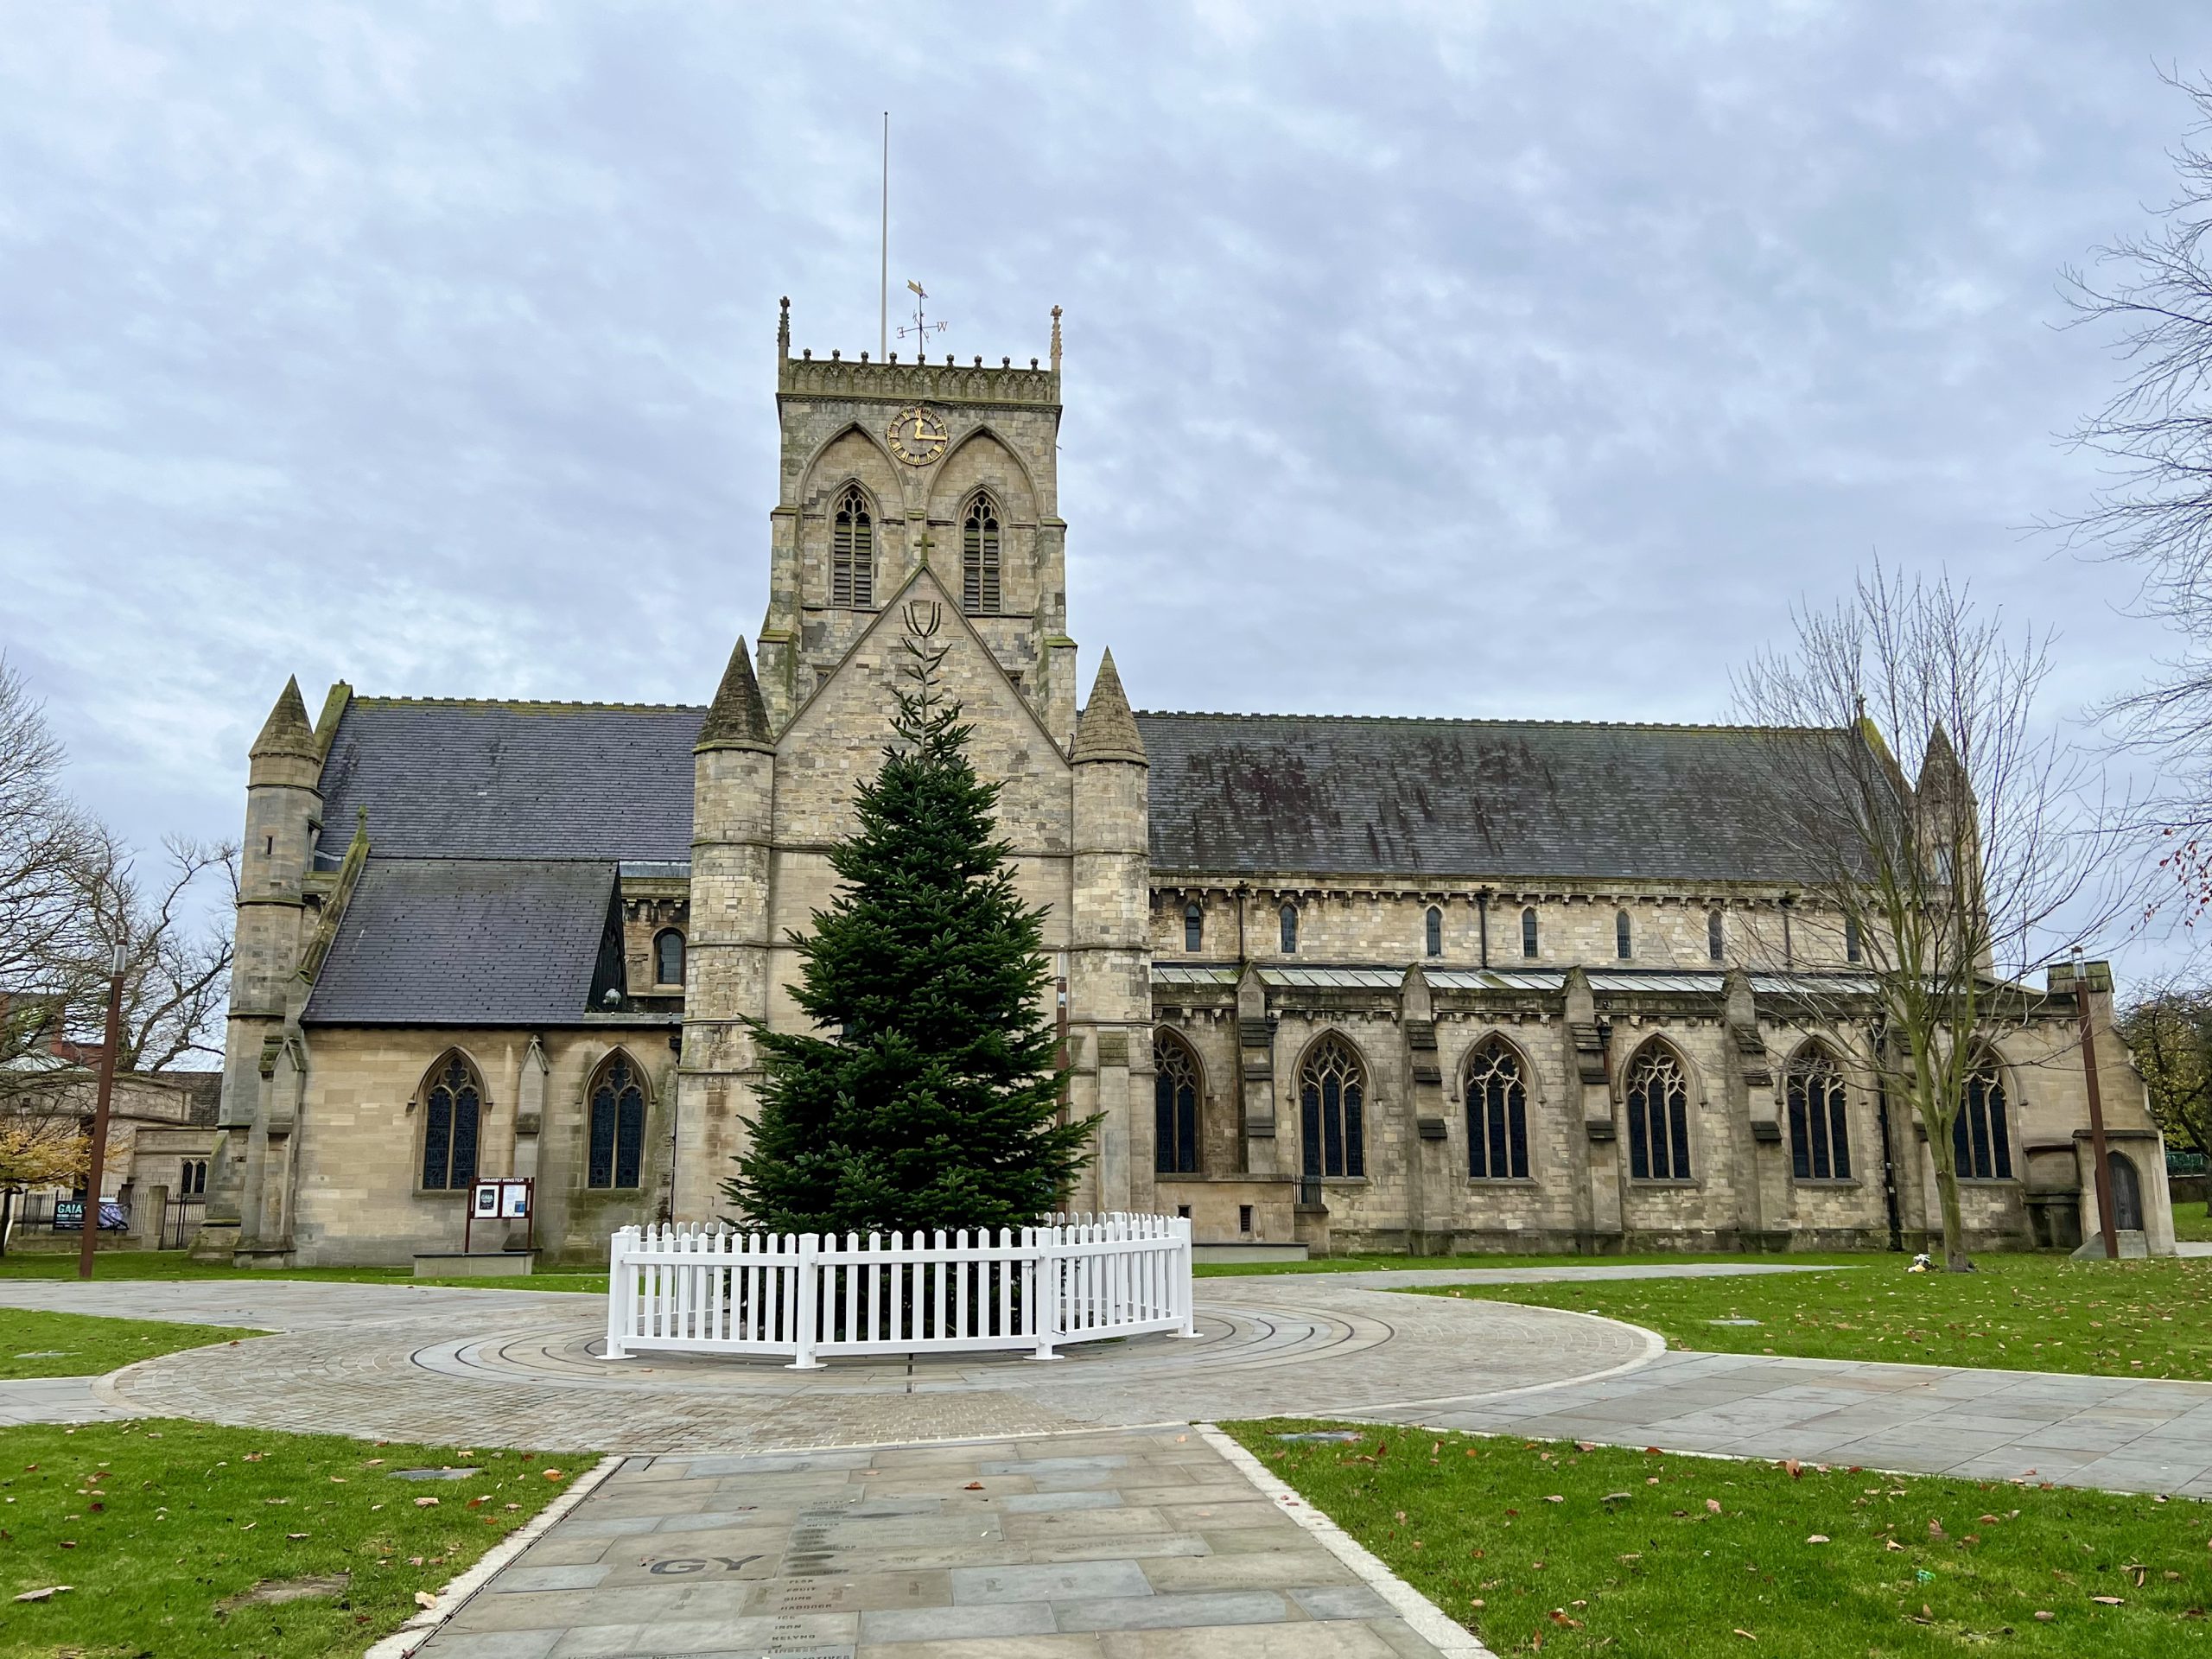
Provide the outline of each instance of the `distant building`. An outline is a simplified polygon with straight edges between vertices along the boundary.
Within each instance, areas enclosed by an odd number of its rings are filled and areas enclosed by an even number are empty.
[[[1104,1118],[1075,1208],[1188,1210],[1202,1242],[1419,1249],[1869,1247],[1922,1238],[1937,1215],[1927,1148],[1833,1040],[1836,988],[1862,972],[1834,920],[1802,909],[1786,971],[1761,969],[1745,941],[1799,899],[1793,852],[1751,803],[1749,734],[1720,727],[1132,712],[1108,655],[1080,711],[1056,474],[1061,391],[1057,333],[1049,365],[883,364],[791,353],[786,318],[775,357],[782,448],[756,660],[741,639],[711,704],[683,707],[360,697],[341,683],[314,722],[289,684],[252,748],[229,1043],[202,1249],[273,1262],[395,1262],[461,1244],[466,1188],[480,1174],[533,1178],[538,1243],[561,1258],[595,1259],[620,1224],[716,1217],[760,1074],[747,1018],[793,1026],[791,933],[831,894],[826,849],[850,827],[853,787],[879,763],[905,640],[933,625],[982,771],[1002,782],[1001,829],[1063,975],[1072,1110]],[[2072,989],[2018,988],[1961,1116],[1967,1224],[1978,1249],[2070,1243],[2093,1224]],[[2161,1145],[2103,996],[2092,995],[2126,1219],[2171,1249]],[[1233,617],[1159,616],[1197,652]],[[1855,743],[1857,733],[1805,732],[1806,743]]]
[[[120,1207],[129,1224],[124,1235],[106,1241],[144,1248],[184,1247],[197,1231],[215,1147],[222,1075],[213,1071],[121,1072],[113,1082],[108,1142],[100,1195],[104,1203]],[[69,1063],[43,1073],[44,1084],[22,1109],[43,1115],[69,1116],[89,1133],[96,1105],[97,1079],[79,1051]],[[53,1240],[57,1205],[65,1215],[85,1197],[81,1188],[55,1183],[20,1192],[10,1207],[10,1249],[31,1248]]]

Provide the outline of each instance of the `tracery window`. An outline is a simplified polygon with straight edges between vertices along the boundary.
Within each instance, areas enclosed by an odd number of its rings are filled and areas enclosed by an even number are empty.
[[[1474,1052],[1467,1068],[1465,1100],[1470,1176],[1478,1179],[1526,1179],[1529,1174],[1525,1084],[1518,1053],[1502,1039],[1493,1037]]]
[[[1971,1179],[2012,1179],[2012,1168],[2003,1084],[1994,1061],[1985,1058],[1966,1078],[1954,1128],[1954,1146],[1958,1175]]]
[[[1154,1057],[1155,1077],[1155,1172],[1161,1173],[1197,1173],[1199,1167],[1198,1109],[1201,1093],[1200,1074],[1195,1054],[1180,1038],[1165,1030],[1155,1033]]]
[[[1197,952],[1202,949],[1204,934],[1204,912],[1202,906],[1195,900],[1187,904],[1184,914],[1184,947],[1186,952]]]
[[[1707,940],[1709,959],[1715,962],[1723,961],[1725,955],[1725,925],[1723,913],[1719,909],[1714,909],[1708,913]]]
[[[1535,958],[1538,954],[1538,922],[1535,909],[1532,906],[1523,908],[1521,918],[1522,953],[1524,958]]]
[[[963,519],[963,606],[967,613],[997,614],[1001,608],[1001,526],[998,505],[987,492],[979,492],[969,503]]]
[[[1851,1178],[1844,1078],[1833,1057],[1823,1048],[1807,1049],[1790,1064],[1785,1086],[1792,1150],[1793,1173],[1797,1179],[1846,1180]]]
[[[1669,1049],[1656,1043],[1643,1049],[1630,1064],[1626,1090],[1631,1177],[1637,1179],[1685,1180],[1691,1179],[1689,1147],[1688,1081],[1678,1058]]]
[[[1364,1178],[1363,1141],[1364,1070],[1357,1054],[1346,1040],[1332,1033],[1313,1046],[1300,1069],[1303,1173],[1308,1176]]]
[[[1280,931],[1281,950],[1283,954],[1295,954],[1298,947],[1298,912],[1295,905],[1287,903],[1281,906],[1280,916]]]
[[[421,1185],[427,1190],[467,1188],[476,1177],[483,1088],[476,1070],[459,1051],[453,1051],[431,1071],[423,1095],[424,1118]]]
[[[1426,954],[1433,958],[1443,955],[1442,934],[1443,916],[1440,908],[1432,906],[1427,910],[1425,922],[1425,942]]]
[[[869,499],[857,485],[848,486],[837,499],[832,518],[831,603],[837,607],[863,608],[873,604],[873,578],[875,553],[874,518]]]
[[[655,983],[663,985],[683,983],[685,941],[680,931],[670,927],[658,933],[653,940],[653,958]]]
[[[1617,957],[1625,960],[1630,957],[1632,939],[1630,921],[1628,913],[1624,910],[1616,912],[1616,945]]]
[[[645,1110],[644,1087],[629,1057],[619,1049],[601,1064],[588,1091],[588,1186],[594,1188],[638,1188],[640,1183]]]

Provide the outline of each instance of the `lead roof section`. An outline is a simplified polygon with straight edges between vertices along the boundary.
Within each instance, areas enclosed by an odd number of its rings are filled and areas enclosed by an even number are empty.
[[[1419,872],[1468,876],[1720,881],[1802,880],[1808,873],[1771,813],[1760,808],[1761,777],[1774,741],[1844,746],[1860,740],[1840,731],[1767,732],[1753,728],[1351,717],[1137,713],[1150,767],[1151,863],[1159,872],[1348,874]]]
[[[335,868],[361,808],[366,808],[371,846],[380,858],[435,857],[688,861],[692,840],[693,748],[707,711],[703,708],[359,698],[349,703],[334,736],[321,779],[326,825],[317,851],[321,867]]]
[[[572,1025],[588,1023],[616,881],[613,867],[602,861],[372,858],[353,893],[302,1017],[308,1024]]]

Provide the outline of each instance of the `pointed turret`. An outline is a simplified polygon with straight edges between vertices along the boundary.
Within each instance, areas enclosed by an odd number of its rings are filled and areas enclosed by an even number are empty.
[[[1916,788],[1917,793],[1941,795],[1955,789],[1966,789],[1970,793],[1963,768],[1943,726],[1939,722],[1935,726],[1926,747],[1923,766]]]
[[[249,753],[251,759],[271,755],[294,755],[321,760],[314,729],[308,721],[296,677],[289,677]]]
[[[1079,715],[1071,755],[1072,761],[1117,760],[1148,765],[1141,735],[1109,650],[1103,654],[1090,699]]]
[[[740,636],[695,746],[695,753],[719,749],[749,749],[772,753],[773,745],[763,699],[743,638]]]

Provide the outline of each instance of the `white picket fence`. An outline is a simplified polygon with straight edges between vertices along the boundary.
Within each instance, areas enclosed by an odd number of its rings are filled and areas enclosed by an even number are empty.
[[[816,1368],[825,1357],[1024,1350],[1044,1360],[1064,1344],[1163,1332],[1194,1336],[1191,1222],[1170,1216],[1121,1214],[1062,1217],[1017,1230],[878,1235],[762,1235],[704,1224],[619,1230],[612,1240],[606,1357],[619,1360],[645,1351],[790,1357],[793,1369]]]

